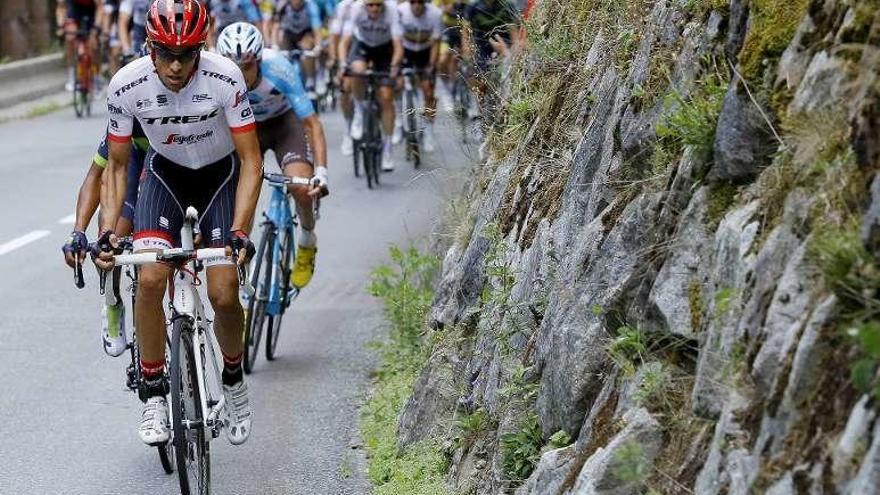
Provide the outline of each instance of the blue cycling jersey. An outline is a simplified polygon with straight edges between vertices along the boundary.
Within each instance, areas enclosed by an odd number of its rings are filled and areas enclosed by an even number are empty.
[[[256,88],[249,90],[248,95],[255,119],[260,122],[279,116],[292,109],[301,120],[314,114],[314,108],[304,89],[299,72],[293,64],[284,57],[269,48],[263,51],[263,58],[260,65],[261,79]]]

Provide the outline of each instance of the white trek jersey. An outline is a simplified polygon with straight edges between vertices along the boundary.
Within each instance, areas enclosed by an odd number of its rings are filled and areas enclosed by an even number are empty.
[[[361,1],[355,3],[343,30],[345,36],[351,35],[363,44],[372,47],[384,45],[390,42],[394,38],[401,38],[402,32],[396,2],[392,0],[385,0],[383,14],[376,19],[370,19],[365,3]]]
[[[434,5],[429,3],[425,5],[425,10],[420,17],[415,16],[412,10],[410,2],[398,4],[398,11],[403,32],[402,39],[402,43],[404,48],[411,51],[422,51],[430,48],[434,41],[439,40],[442,34],[443,29],[442,18],[442,11]]]
[[[112,141],[126,141],[130,139],[135,118],[139,121],[152,148],[172,162],[191,169],[197,169],[216,162],[232,153],[234,149],[231,133],[253,130],[256,125],[242,73],[234,62],[218,54],[202,51],[198,67],[190,82],[178,93],[169,91],[160,80],[149,56],[143,57],[122,68],[113,78],[107,90],[109,115],[108,138]]]
[[[355,3],[355,0],[342,0],[337,6],[332,20],[329,27],[329,33],[336,35],[341,35],[343,31],[343,28],[350,15],[352,7]]]

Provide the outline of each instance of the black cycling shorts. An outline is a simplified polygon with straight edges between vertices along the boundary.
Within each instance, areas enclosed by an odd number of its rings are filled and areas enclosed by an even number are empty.
[[[287,30],[282,30],[282,37],[281,46],[282,50],[290,50],[299,48],[300,43],[305,36],[313,33],[312,28],[298,33]]]
[[[257,124],[258,139],[260,143],[262,153],[265,154],[267,150],[272,150],[283,173],[285,166],[299,161],[314,166],[313,154],[308,137],[301,122],[297,117],[294,111],[289,110],[283,114]]]
[[[68,0],[67,5],[67,19],[71,19],[76,23],[77,29],[90,30],[93,28],[96,15],[96,9],[95,5],[87,6],[79,4],[77,2]]]
[[[367,63],[373,71],[380,72],[390,72],[393,53],[393,44],[389,42],[385,44],[374,47],[365,44],[354,38],[349,52],[348,63],[350,64],[355,61],[363,61]],[[395,86],[395,81],[390,78],[384,78],[380,83],[385,86]]]
[[[183,224],[186,207],[193,206],[199,213],[199,229],[203,236],[202,245],[208,247],[223,247],[232,224],[236,189],[240,166],[238,156],[234,153],[214,163],[195,170],[178,165],[164,157],[151,148],[147,154],[144,169],[144,176],[135,213],[134,230],[134,250],[155,249],[166,249],[180,246],[180,230]]]
[[[403,67],[418,69],[427,69],[430,65],[431,48],[426,49],[417,51],[413,51],[406,49],[404,51]]]

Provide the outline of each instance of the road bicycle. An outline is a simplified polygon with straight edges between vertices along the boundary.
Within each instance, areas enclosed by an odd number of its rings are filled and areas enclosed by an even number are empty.
[[[381,72],[369,70],[362,73],[347,72],[345,76],[350,77],[364,78],[366,82],[365,95],[363,102],[363,134],[361,138],[353,141],[353,159],[355,176],[359,178],[359,166],[362,161],[368,188],[371,189],[379,185],[379,172],[383,149],[382,135],[380,114],[381,110],[377,97],[377,89],[381,82],[391,76],[388,72]]]
[[[402,97],[402,105],[401,114],[403,118],[403,129],[406,155],[406,159],[412,162],[415,168],[419,168],[421,161],[421,146],[424,130],[420,117],[421,113],[419,102],[419,77],[430,77],[430,72],[423,69],[405,68],[401,72],[404,78],[404,91]]]
[[[111,305],[125,304],[122,293],[123,276],[129,280],[130,284],[126,290],[130,295],[130,305],[128,310],[134,315],[135,301],[138,280],[136,267],[131,265],[124,268],[115,268],[112,274],[110,291],[106,286],[108,272],[99,271],[99,292],[105,298],[104,304]],[[126,335],[130,361],[126,368],[126,388],[137,394],[142,403],[147,401],[147,397],[136,333],[133,328]],[[155,445],[162,467],[166,474],[174,473],[174,466],[171,442]],[[81,289],[85,287],[82,272],[82,260],[77,258],[74,270],[76,287]],[[132,249],[132,237],[119,238],[119,244],[118,253],[130,253]],[[92,244],[89,251],[96,256],[99,250],[96,244]],[[131,322],[136,321],[132,315]],[[120,331],[127,331],[123,327]]]
[[[90,43],[91,33],[87,17],[79,26],[74,42],[75,64],[75,78],[73,94],[73,106],[77,119],[86,116],[91,116],[91,107],[94,84],[94,70],[93,55]]]
[[[287,188],[289,184],[308,185],[313,184],[313,179],[286,176],[282,174],[271,174],[266,173],[263,178],[272,189],[272,194],[267,208],[263,213],[262,236],[255,254],[251,283],[255,290],[254,296],[247,298],[247,308],[245,328],[245,349],[243,368],[246,373],[251,373],[258,354],[264,326],[266,330],[265,358],[270,361],[274,360],[283,317],[288,307],[299,296],[299,289],[290,285],[291,268],[295,260],[297,218],[291,207]],[[317,219],[320,202],[315,199],[314,207]]]
[[[194,249],[192,228],[197,224],[198,213],[194,207],[187,207],[181,234],[181,247],[154,252],[116,255],[113,260],[117,266],[138,265],[160,263],[173,267],[169,286],[170,330],[169,397],[173,447],[182,495],[206,495],[210,493],[210,441],[218,437],[225,423],[226,400],[222,390],[220,365],[216,349],[217,345],[211,322],[206,318],[200,295],[196,288],[201,282],[199,277],[204,261],[227,259],[225,248]],[[239,285],[245,286],[244,267],[238,266]]]

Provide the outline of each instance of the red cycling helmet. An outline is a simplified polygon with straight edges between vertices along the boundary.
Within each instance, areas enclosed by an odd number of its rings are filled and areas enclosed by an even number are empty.
[[[180,48],[184,49],[196,47],[205,43],[207,39],[209,26],[208,13],[205,7],[197,0],[155,0],[148,11],[146,26],[147,40],[161,46],[173,49]]]

